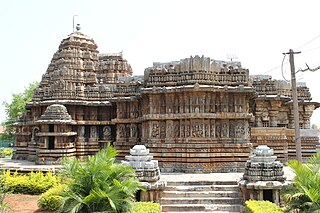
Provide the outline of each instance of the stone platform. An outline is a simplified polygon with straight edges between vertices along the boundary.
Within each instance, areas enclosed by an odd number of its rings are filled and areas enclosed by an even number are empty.
[[[243,175],[243,173],[215,173],[201,174],[169,173],[161,173],[160,180],[165,181],[208,181],[206,180],[215,181],[223,180],[230,181],[238,181]],[[20,170],[23,171],[35,171],[39,170],[44,171],[50,171],[48,170],[54,171],[62,167],[59,165],[37,165],[33,162],[25,160],[17,160],[6,158],[0,158],[0,169]],[[293,180],[294,174],[288,167],[284,167],[284,173],[288,180]]]
[[[33,162],[25,160],[16,160],[8,158],[0,158],[0,170],[6,170],[17,171],[23,173],[27,173],[31,171],[41,171],[45,172],[50,171],[54,172],[60,168],[61,168],[61,165],[38,165]]]

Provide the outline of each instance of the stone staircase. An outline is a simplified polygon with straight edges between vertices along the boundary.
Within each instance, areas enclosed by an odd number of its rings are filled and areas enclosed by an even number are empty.
[[[230,212],[238,213],[243,211],[242,200],[240,192],[238,185],[236,181],[223,180],[215,181],[168,181],[166,186],[164,190],[161,194],[161,198],[160,203],[162,208],[162,212],[225,212],[223,213]]]

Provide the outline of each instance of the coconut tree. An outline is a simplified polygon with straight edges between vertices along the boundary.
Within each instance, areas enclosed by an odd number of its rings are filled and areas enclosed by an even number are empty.
[[[68,158],[63,161],[63,168],[60,173],[69,180],[67,189],[63,194],[63,203],[59,212],[77,213],[104,212],[128,212],[131,210],[135,197],[135,192],[141,188],[139,181],[135,177],[134,171],[128,164],[115,164],[115,158],[117,154],[116,150],[111,146],[107,146],[95,155],[88,158],[87,161],[83,162],[76,158]]]
[[[320,151],[317,154],[309,158],[307,163],[301,163],[296,160],[289,161],[288,166],[295,172],[295,176],[293,180],[294,184],[286,188],[282,193],[282,198],[286,204],[285,211],[288,212],[302,212],[300,213],[309,212],[320,212]]]

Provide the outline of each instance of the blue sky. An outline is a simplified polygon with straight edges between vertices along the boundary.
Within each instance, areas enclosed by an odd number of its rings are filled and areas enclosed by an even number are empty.
[[[34,81],[40,81],[62,39],[72,32],[72,21],[73,15],[78,15],[75,19],[76,23],[80,23],[82,27],[81,31],[94,39],[100,52],[118,52],[123,51],[124,56],[132,66],[134,74],[143,74],[144,68],[151,66],[153,62],[161,62],[178,60],[194,55],[204,55],[219,60],[227,60],[227,54],[235,54],[244,67],[249,69],[251,74],[268,74],[277,79],[282,79],[280,66],[283,58],[282,52],[286,52],[291,48],[302,53],[295,56],[296,69],[305,68],[305,62],[311,67],[320,66],[320,41],[319,14],[320,2],[315,0],[306,1],[288,0],[276,1],[222,0],[224,1],[202,0],[193,1],[185,0],[135,0],[102,1],[66,0],[28,0],[0,0],[0,47],[1,76],[0,80],[1,102],[10,100],[12,93],[22,92],[27,85]],[[310,89],[315,101],[320,102],[319,82],[320,74],[320,72],[298,74],[299,79],[306,82]],[[312,123],[320,124],[320,113],[317,109],[312,119]],[[284,75],[289,78],[289,66],[286,58],[284,66]],[[0,122],[5,118],[3,106],[0,105]]]

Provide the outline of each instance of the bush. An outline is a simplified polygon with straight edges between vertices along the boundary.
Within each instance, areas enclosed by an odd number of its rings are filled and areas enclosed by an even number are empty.
[[[281,213],[283,212],[280,207],[279,208],[276,204],[269,201],[264,201],[250,200],[245,202],[245,213]]]
[[[10,157],[13,153],[13,150],[9,148],[0,148],[0,158]]]
[[[160,213],[160,205],[158,203],[146,202],[136,202],[132,212],[135,213]]]
[[[41,195],[39,198],[37,203],[39,208],[43,210],[57,211],[61,206],[63,197],[61,196],[62,192],[66,189],[67,185],[63,184],[60,184],[50,189],[42,194]]]
[[[35,172],[31,172],[28,174],[19,174],[16,172],[12,175],[11,175],[9,170],[8,170],[3,173],[3,187],[8,191],[13,193],[30,194],[40,194],[46,191],[52,187],[57,185],[60,183],[60,179],[56,176],[51,173],[52,172],[47,172],[46,174],[42,174],[44,173],[40,171]]]

